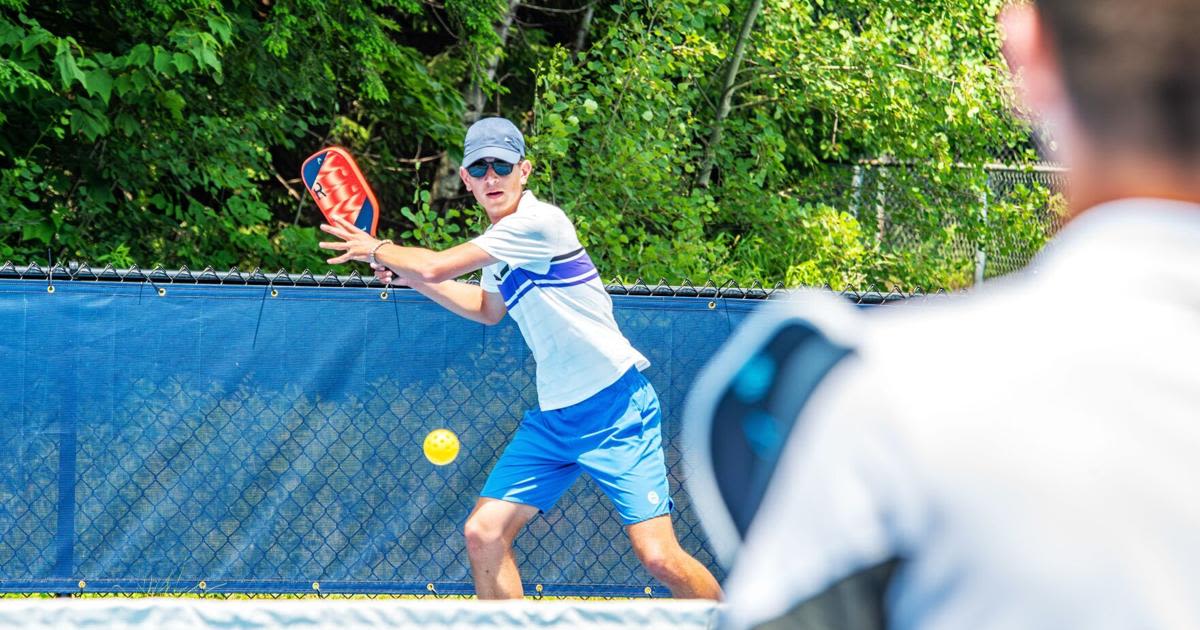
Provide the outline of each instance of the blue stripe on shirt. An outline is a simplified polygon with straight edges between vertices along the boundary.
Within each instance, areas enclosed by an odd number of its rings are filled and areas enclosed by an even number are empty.
[[[535,287],[544,288],[560,288],[578,285],[599,277],[598,271],[585,251],[579,249],[577,256],[558,262],[552,262],[546,273],[539,274],[523,269],[513,269],[499,286],[507,308],[512,309],[523,296]]]

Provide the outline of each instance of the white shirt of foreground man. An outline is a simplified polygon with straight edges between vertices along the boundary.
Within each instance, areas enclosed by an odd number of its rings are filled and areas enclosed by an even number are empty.
[[[1039,272],[970,299],[865,316],[859,345],[831,373],[801,414],[729,578],[727,627],[748,627],[779,617],[843,579],[898,559],[884,602],[890,628],[1200,628],[1200,370],[1194,365],[1200,346],[1200,208],[1152,200],[1132,200],[1094,209],[1069,226],[1038,264]]]

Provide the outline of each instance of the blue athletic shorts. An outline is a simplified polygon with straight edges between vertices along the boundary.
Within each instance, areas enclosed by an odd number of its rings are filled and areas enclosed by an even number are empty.
[[[631,368],[618,381],[584,401],[564,408],[548,411],[533,410],[526,413],[516,433],[488,477],[480,496],[534,506],[543,512],[549,510],[584,470],[594,479],[614,504],[622,522],[629,525],[669,513],[672,509],[661,437],[661,410],[655,390],[636,368]]]

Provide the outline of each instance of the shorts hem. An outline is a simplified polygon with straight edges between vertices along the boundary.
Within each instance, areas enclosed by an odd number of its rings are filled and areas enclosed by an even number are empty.
[[[478,498],[486,498],[524,506],[535,507],[540,513],[544,513],[550,508],[540,506],[534,503],[506,496],[498,496],[487,494],[481,492]]]
[[[672,514],[674,510],[673,500],[668,500],[666,509],[662,510],[657,513],[651,515],[630,520],[627,519],[618,512],[618,516],[622,522],[624,526],[630,526],[645,522],[662,516]]]

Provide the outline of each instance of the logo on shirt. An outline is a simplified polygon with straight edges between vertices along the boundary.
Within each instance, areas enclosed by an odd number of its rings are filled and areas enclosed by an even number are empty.
[[[656,491],[649,491],[646,496],[651,505],[658,505],[660,502],[660,497]]]

